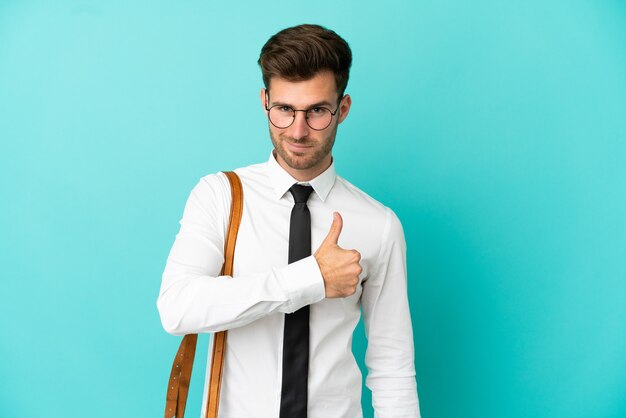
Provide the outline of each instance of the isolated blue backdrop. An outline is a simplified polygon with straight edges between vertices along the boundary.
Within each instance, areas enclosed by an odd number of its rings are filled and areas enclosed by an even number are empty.
[[[0,1],[0,330],[0,417],[161,417],[169,365],[179,340],[162,331],[155,304],[162,272],[188,193],[202,175],[266,160],[271,145],[258,98],[261,80],[256,60],[264,40],[283,27],[309,22],[327,25],[346,38],[354,50],[354,65],[348,89],[354,100],[352,112],[339,131],[335,154],[338,172],[396,211],[404,225],[408,244],[409,288],[415,334],[417,378],[423,418],[624,418],[626,412],[626,4],[620,0],[491,1],[285,2],[139,1]],[[187,416],[198,416],[205,356],[200,354]],[[360,361],[366,344],[361,326],[353,346]],[[364,392],[365,417],[373,417],[369,393]]]

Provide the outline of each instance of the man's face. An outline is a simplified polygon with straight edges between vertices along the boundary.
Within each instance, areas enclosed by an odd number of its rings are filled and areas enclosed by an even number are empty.
[[[275,149],[278,163],[295,178],[301,181],[307,181],[317,176],[329,167],[332,159],[331,154],[338,126],[347,116],[351,103],[351,98],[347,94],[341,101],[338,112],[334,115],[329,126],[322,130],[315,130],[308,126],[304,112],[297,112],[292,125],[283,129],[278,128],[269,123],[270,136]],[[261,99],[263,106],[268,108],[277,104],[289,106],[295,109],[308,109],[318,106],[326,107],[333,112],[337,109],[339,101],[333,73],[329,71],[324,71],[316,74],[312,79],[303,81],[288,81],[284,79],[275,77],[270,80],[269,102],[265,103],[268,96],[265,89],[261,89]]]

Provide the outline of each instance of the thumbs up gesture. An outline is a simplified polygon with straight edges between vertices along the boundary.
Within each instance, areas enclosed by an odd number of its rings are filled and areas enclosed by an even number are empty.
[[[333,221],[328,234],[314,255],[318,264],[324,280],[326,295],[327,298],[341,298],[349,296],[355,293],[359,279],[359,275],[362,271],[360,264],[361,254],[355,250],[345,250],[338,246],[338,240],[342,230],[343,222],[341,215],[337,212],[333,212]]]

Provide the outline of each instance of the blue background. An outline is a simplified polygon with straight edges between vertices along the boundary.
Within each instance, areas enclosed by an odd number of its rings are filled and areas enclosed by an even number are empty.
[[[338,172],[396,211],[403,222],[408,244],[409,286],[415,337],[417,378],[423,418],[613,418],[626,417],[626,2],[617,0],[336,2],[324,0],[300,3],[181,1],[0,1],[0,329],[0,417],[161,417],[170,365],[179,340],[162,331],[155,305],[162,272],[189,192],[202,175],[266,160],[270,149],[267,124],[257,96],[262,84],[256,60],[262,44],[279,29],[301,23],[321,23],[339,32],[353,47],[354,63],[348,90],[354,102],[350,117],[341,125],[334,153]],[[199,415],[204,354],[198,356],[187,417]],[[366,343],[360,326],[353,347],[360,360]],[[372,417],[369,392],[364,391],[364,416]]]

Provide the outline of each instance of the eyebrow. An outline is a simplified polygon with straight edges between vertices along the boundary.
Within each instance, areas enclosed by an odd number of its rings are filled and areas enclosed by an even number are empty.
[[[310,105],[305,108],[309,109],[317,107],[323,107],[321,106],[327,107],[331,107],[332,105],[333,104],[327,101],[321,101]],[[295,109],[295,106],[292,105],[288,103],[280,101],[272,101],[271,105],[274,106],[278,105],[279,106],[285,106],[290,107]]]

